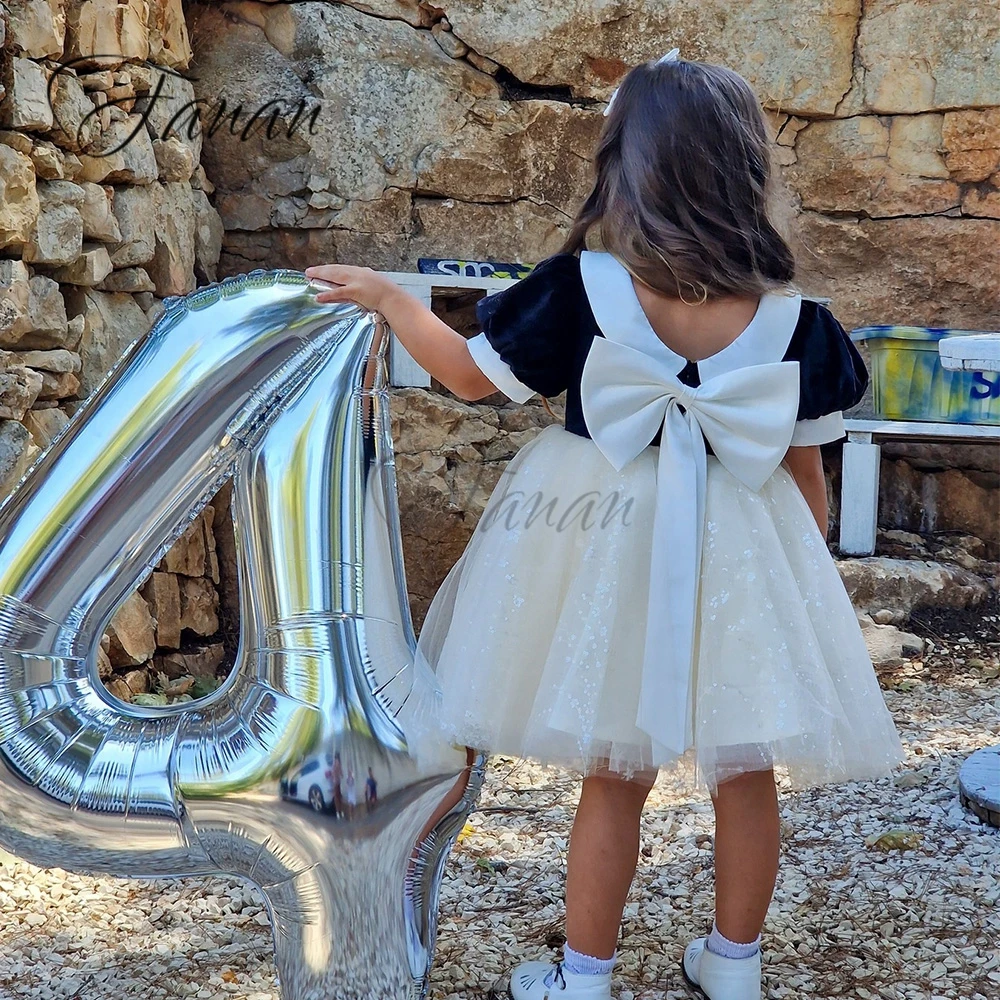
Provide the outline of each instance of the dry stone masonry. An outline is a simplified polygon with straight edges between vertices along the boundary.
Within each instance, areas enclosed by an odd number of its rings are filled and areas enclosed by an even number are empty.
[[[766,103],[776,137],[781,217],[796,247],[804,291],[828,297],[848,328],[877,322],[1000,329],[1000,81],[993,64],[1000,42],[1000,7],[947,0],[813,0],[775,5],[764,0],[630,0],[612,5],[566,0],[513,5],[497,0],[270,2],[188,3],[196,94],[229,115],[238,107],[239,128],[220,127],[204,140],[203,160],[225,227],[220,273],[238,273],[254,266],[304,266],[335,260],[413,271],[418,257],[535,261],[558,249],[591,178],[589,159],[611,91],[630,66],[679,46],[684,57],[727,63],[746,75]],[[435,389],[400,392],[393,403],[401,422],[401,490],[408,569],[417,617],[481,514],[487,484],[527,431],[507,429],[509,419],[539,427],[550,419],[541,408],[462,404]],[[887,446],[881,523],[889,530],[948,534],[977,566],[1000,557],[1000,459],[995,448]],[[245,136],[241,128],[268,102],[317,112],[314,123]],[[455,429],[435,445],[432,420]],[[830,455],[833,486],[838,485],[836,454]],[[484,484],[462,492],[459,480]]]
[[[135,336],[148,328],[162,297],[256,267],[296,267],[336,260],[414,271],[418,256],[535,261],[558,249],[591,179],[590,157],[608,97],[628,67],[678,46],[685,57],[728,63],[748,77],[766,104],[776,137],[780,215],[797,249],[804,291],[827,296],[847,326],[889,322],[994,329],[1000,324],[1000,88],[992,57],[1000,48],[1000,7],[947,0],[805,0],[777,5],[760,0],[629,0],[613,5],[564,0],[513,5],[495,0],[352,0],[348,2],[241,0],[11,0],[6,7],[0,136],[0,493],[6,492]],[[538,404],[462,403],[437,386],[394,391],[392,404],[408,575],[416,622],[469,536],[507,460],[552,417]],[[880,551],[914,560],[938,559],[982,577],[1000,556],[997,449],[885,446]],[[212,652],[182,670],[177,649],[233,619],[237,601],[227,498],[221,493],[199,541],[183,541],[187,557],[159,566],[139,592],[152,621],[135,614],[122,629],[142,632],[142,641],[108,645],[118,670],[137,670],[152,627],[156,670],[170,682],[211,670]],[[475,333],[471,297],[440,307],[456,328]],[[836,512],[837,455],[831,448],[829,471]],[[871,563],[871,586],[896,572]],[[218,580],[209,555],[210,537],[217,538]],[[208,587],[221,595],[214,613]]]
[[[198,283],[215,279],[221,243],[221,221],[209,201],[211,186],[200,167],[200,139],[168,133],[172,106],[194,98],[191,84],[181,76],[192,56],[180,0],[9,0],[0,16],[2,40],[0,111],[0,496],[6,495],[135,338],[147,331],[163,297],[193,291]],[[198,678],[210,678],[223,659],[219,614],[219,566],[214,533],[215,507],[209,506],[165,557],[138,593],[133,593],[114,615],[100,652],[100,673],[113,693],[126,700],[186,694]],[[158,87],[171,98],[153,99]]]

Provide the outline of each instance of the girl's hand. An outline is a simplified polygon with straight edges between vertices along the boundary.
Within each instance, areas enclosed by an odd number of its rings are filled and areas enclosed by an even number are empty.
[[[367,310],[382,312],[385,301],[393,293],[399,291],[399,287],[392,281],[368,267],[334,264],[307,267],[304,273],[309,278],[314,278],[336,284],[340,287],[319,292],[315,300],[322,303],[345,302],[355,302]]]

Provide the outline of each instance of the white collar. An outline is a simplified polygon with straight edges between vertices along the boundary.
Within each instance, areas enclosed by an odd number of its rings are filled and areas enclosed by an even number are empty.
[[[687,360],[669,348],[656,334],[643,311],[628,270],[611,253],[582,250],[580,257],[581,276],[590,306],[598,325],[606,338],[659,358],[677,375],[686,365]],[[721,351],[697,363],[700,378],[703,382],[720,374],[748,366],[778,362],[784,357],[800,314],[801,296],[769,292],[761,296],[756,313],[742,333]]]

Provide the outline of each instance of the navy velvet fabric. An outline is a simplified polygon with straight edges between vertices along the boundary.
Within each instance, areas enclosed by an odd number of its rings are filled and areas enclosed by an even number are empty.
[[[581,276],[579,258],[573,254],[556,254],[540,262],[529,274],[514,285],[477,302],[477,317],[486,338],[517,379],[542,396],[553,397],[565,391],[565,426],[568,431],[590,438],[580,403],[580,378],[593,337],[603,335],[590,308]],[[782,360],[800,362],[800,398],[798,420],[813,419],[855,406],[864,395],[869,379],[862,357],[842,326],[824,305],[803,299],[797,325]],[[699,384],[698,363],[690,361],[677,377],[691,387]],[[659,445],[659,432],[650,443]]]

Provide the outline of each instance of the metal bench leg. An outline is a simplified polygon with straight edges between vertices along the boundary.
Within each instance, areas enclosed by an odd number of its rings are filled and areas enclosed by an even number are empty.
[[[872,443],[871,434],[850,434],[844,446],[842,462],[842,486],[839,543],[841,552],[846,555],[870,555],[874,552],[876,538],[880,462],[880,446]]]

